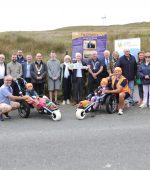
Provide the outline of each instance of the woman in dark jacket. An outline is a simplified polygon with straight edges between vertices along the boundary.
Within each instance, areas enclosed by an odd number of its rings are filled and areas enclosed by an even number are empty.
[[[65,104],[70,104],[71,92],[71,86],[72,88],[71,81],[71,76],[72,72],[73,71],[69,70],[69,66],[71,62],[71,57],[68,55],[67,54],[64,58],[64,63],[62,63],[60,67],[61,69],[61,83],[63,94],[63,100],[62,104],[64,105]]]
[[[140,65],[139,70],[139,75],[142,81],[143,87],[143,93],[144,91],[143,96],[143,101],[141,105],[139,106],[142,108],[147,107],[147,103],[148,103],[150,107],[150,52],[146,52],[148,53],[145,53],[145,61],[144,63]]]
[[[139,69],[140,65],[144,63],[145,61],[144,55],[144,51],[140,51],[138,54],[138,58],[137,69],[137,73],[136,80],[138,80],[137,84],[138,82],[137,86],[138,84],[138,88],[140,100],[138,103],[140,106],[142,104],[143,98],[143,87],[142,82],[139,75]]]

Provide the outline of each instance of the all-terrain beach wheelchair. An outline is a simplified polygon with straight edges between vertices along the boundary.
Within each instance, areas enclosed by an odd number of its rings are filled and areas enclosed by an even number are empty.
[[[23,118],[28,118],[30,114],[32,108],[36,108],[38,112],[43,114],[44,113],[49,115],[52,120],[57,121],[61,119],[61,113],[57,105],[56,105],[52,102],[45,96],[42,97],[42,98],[35,95],[36,96],[28,96],[27,100],[23,101],[19,101],[20,103],[20,108],[18,110],[19,115]],[[18,78],[16,81],[16,83],[18,87],[19,91],[19,96],[26,95],[27,88],[26,90],[26,86],[28,83],[22,78]],[[31,82],[30,85],[32,85]]]
[[[86,100],[81,101],[78,105],[76,112],[76,118],[79,119],[84,119],[86,116],[88,112],[93,112],[97,110],[101,110],[102,106],[104,106],[104,107],[106,111],[106,112],[111,114],[116,112],[117,110],[117,96],[114,94],[110,94],[104,93],[103,95],[102,91],[102,87],[100,85],[94,92],[94,93],[89,94],[86,98]]]

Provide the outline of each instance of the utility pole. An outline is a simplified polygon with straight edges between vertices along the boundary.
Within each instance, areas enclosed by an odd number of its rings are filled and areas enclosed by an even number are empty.
[[[101,17],[103,27],[104,26],[106,25],[106,18],[108,18],[104,15],[105,16]]]

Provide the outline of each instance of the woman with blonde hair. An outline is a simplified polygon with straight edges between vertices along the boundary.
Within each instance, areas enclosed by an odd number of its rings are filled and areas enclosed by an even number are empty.
[[[66,104],[70,104],[71,92],[71,70],[69,70],[69,66],[71,62],[71,57],[68,55],[67,54],[64,58],[64,63],[61,64],[61,83],[63,94],[63,100],[62,104],[64,105]]]

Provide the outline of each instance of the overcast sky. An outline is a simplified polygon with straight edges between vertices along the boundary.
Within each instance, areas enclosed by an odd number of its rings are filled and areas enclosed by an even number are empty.
[[[137,22],[150,21],[150,0],[140,0],[136,1],[130,0],[0,0],[0,31],[21,31],[26,30],[24,31],[32,30],[30,31],[41,30],[50,30],[58,28],[70,26],[89,25],[103,25],[122,24],[126,23]],[[106,16],[106,19],[102,19],[102,18]]]

